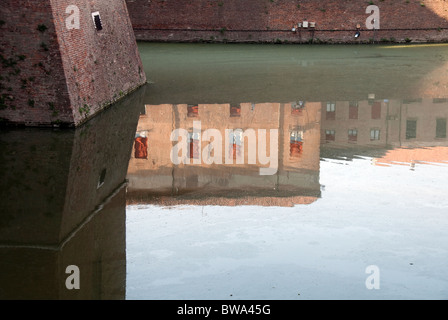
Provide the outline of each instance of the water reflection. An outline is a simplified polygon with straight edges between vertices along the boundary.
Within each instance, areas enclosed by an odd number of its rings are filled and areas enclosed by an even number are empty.
[[[139,115],[142,108],[145,87],[124,101],[119,103],[77,130],[58,131],[27,129],[3,129],[0,137],[1,151],[0,171],[2,178],[0,182],[0,299],[124,299],[126,278],[125,233],[125,202],[126,195],[125,180],[131,149]],[[65,281],[68,276],[65,272],[68,265],[77,265],[80,270],[80,290],[66,290]]]
[[[356,157],[373,157],[372,163],[376,165],[407,163],[412,167],[417,163],[446,163],[448,159],[448,142],[446,138],[446,123],[448,115],[448,103],[446,99],[378,100],[371,94],[365,101],[343,101],[272,103],[146,105],[144,114],[140,116],[134,148],[129,165],[128,176],[129,181],[127,204],[147,203],[166,205],[186,204],[205,205],[244,205],[293,206],[297,204],[310,204],[321,196],[319,180],[320,158],[349,159]],[[259,161],[250,161],[250,154],[258,154],[250,148],[257,145],[260,150],[260,136],[246,134],[251,130],[255,133],[260,130],[278,130],[277,163],[278,167],[272,175],[260,175],[259,169],[267,166]],[[173,160],[172,151],[178,142],[171,139],[172,133],[183,128],[188,134],[187,148],[183,152],[187,159],[185,163],[176,164]],[[224,138],[219,141],[219,151],[204,135],[210,130],[217,130],[217,135]],[[209,157],[214,157],[219,154],[219,161],[206,161]],[[267,143],[265,148],[270,149],[271,145]]]
[[[128,256],[127,299],[288,299],[446,299],[448,285],[445,271],[447,263],[446,209],[448,205],[444,192],[448,166],[448,141],[446,137],[447,101],[440,99],[379,99],[373,94],[363,100],[351,101],[332,100],[316,102],[298,101],[287,103],[256,103],[147,105],[145,114],[140,116],[134,152],[129,163],[127,205],[127,248]],[[208,154],[208,140],[203,138],[205,132],[213,128],[220,136],[227,137],[226,129],[258,130],[262,128],[278,130],[278,169],[273,176],[260,176],[259,169],[266,164],[248,162],[249,146],[261,144],[259,138],[249,143],[249,139],[233,134],[221,144],[221,149],[229,151],[232,160],[243,154],[241,163],[225,164],[226,151],[221,156],[222,163],[205,164]],[[180,127],[187,131],[186,164],[173,164],[169,151],[179,142],[170,140],[171,133]],[[365,268],[370,265],[377,266],[381,271],[381,290],[367,290]],[[141,137],[145,137],[144,152],[141,152]],[[200,131],[195,131],[195,122],[200,122]]]
[[[153,204],[163,207],[186,204],[190,205],[284,207],[322,204],[328,208],[336,204],[330,193],[323,194],[321,167],[332,161],[353,162],[358,159],[366,159],[376,166],[407,166],[414,171],[420,165],[446,165],[448,161],[448,145],[446,123],[448,116],[448,101],[444,99],[384,100],[371,96],[359,101],[296,101],[284,103],[180,104],[146,105],[145,87],[77,130],[59,131],[23,129],[3,129],[0,137],[1,149],[0,254],[0,299],[126,299],[127,264],[139,261],[134,254],[141,248],[133,244],[132,239],[140,237],[149,230],[133,229],[130,249],[126,255],[126,212],[134,204]],[[170,152],[178,142],[170,139],[175,129],[185,129],[188,134],[187,163],[174,164]],[[81,290],[67,290],[65,267],[76,264],[81,270]],[[277,155],[275,173],[261,176],[260,169],[269,167],[270,163],[261,160],[259,150],[251,160],[251,147],[261,147],[266,140],[265,157]],[[210,141],[204,138],[204,132],[212,129],[222,138],[220,154],[216,147],[210,152]],[[277,132],[276,140],[271,140],[272,129]],[[135,281],[140,281],[142,274],[133,274]],[[165,256],[162,247],[157,254]],[[257,135],[266,129],[266,136]],[[353,166],[357,173],[360,167]]]
[[[320,196],[319,175],[320,103],[309,103],[300,110],[293,104],[267,103],[261,104],[249,103],[242,103],[238,105],[221,104],[197,105],[146,105],[146,114],[140,116],[134,148],[129,167],[128,203],[162,203],[166,205],[179,203],[235,205],[245,204],[290,206],[301,203],[311,203]],[[186,130],[189,134],[187,149],[184,153],[187,163],[174,164],[171,151],[177,142],[171,142],[171,133],[180,128]],[[274,167],[271,174],[264,175],[260,172],[260,168]],[[215,138],[207,140],[204,135],[214,129]],[[260,158],[260,153],[270,156],[267,163]],[[278,140],[270,140],[274,133],[278,136]],[[211,148],[212,144],[219,137],[220,141]],[[262,131],[266,129],[266,136],[260,137]],[[194,132],[195,123],[199,127],[198,132]],[[145,148],[141,147],[145,140]]]

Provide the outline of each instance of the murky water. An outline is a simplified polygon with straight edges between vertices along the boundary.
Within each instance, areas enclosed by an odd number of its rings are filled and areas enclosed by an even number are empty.
[[[448,179],[447,101],[448,46],[336,46],[140,44],[140,51],[150,83],[75,131],[1,128],[0,183],[0,299],[287,299],[448,299],[448,201],[445,193]],[[67,289],[78,284],[69,266],[79,268],[79,289]]]

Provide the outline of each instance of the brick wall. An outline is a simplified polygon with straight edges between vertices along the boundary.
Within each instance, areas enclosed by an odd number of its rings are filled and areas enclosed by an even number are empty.
[[[194,1],[179,0],[127,0],[129,11],[137,39],[155,41],[203,41],[226,42],[317,42],[342,43],[381,41],[411,42],[444,41],[448,40],[448,4],[445,0],[373,1],[380,9],[380,30],[375,31],[366,29],[366,20],[369,14],[365,14],[369,1],[342,0],[338,1],[294,0],[201,0]],[[292,27],[305,20],[317,23],[314,29],[302,29],[298,32],[291,32]],[[358,23],[361,27],[361,35],[358,39],[353,37]]]
[[[29,125],[56,125],[61,124],[78,125],[145,82],[146,80],[136,44],[125,1],[121,0],[50,0],[42,1],[8,0],[0,7],[0,27],[1,31],[0,46],[1,62],[0,95],[0,117],[3,121]],[[79,7],[79,29],[67,29],[66,20],[73,12],[66,13],[66,9],[70,4]],[[103,26],[102,31],[96,30],[91,13],[96,11],[100,13]]]
[[[27,124],[32,123],[41,124],[55,121],[70,122],[72,118],[68,94],[66,88],[61,56],[58,45],[56,32],[52,18],[50,2],[44,1],[34,2],[21,0],[15,1],[3,1],[0,10],[0,57],[1,61],[0,68],[0,119],[5,119],[15,122]]]
[[[80,0],[52,0],[52,8],[61,49],[68,90],[71,99],[75,123],[81,122],[103,108],[103,107],[125,95],[129,91],[146,81],[142,65],[137,48],[125,1],[121,0],[98,0],[94,1]],[[67,30],[65,21],[68,16],[65,11],[66,7],[73,4],[77,4],[80,10],[80,29]],[[99,11],[102,22],[103,29],[98,32],[95,28],[91,14]]]

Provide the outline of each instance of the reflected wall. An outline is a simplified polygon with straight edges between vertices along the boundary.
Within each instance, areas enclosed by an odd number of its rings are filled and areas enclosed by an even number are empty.
[[[145,88],[142,88],[121,102],[76,130],[65,130],[61,131],[32,129],[22,130],[4,129],[0,137],[2,149],[1,174],[3,178],[0,183],[1,196],[0,207],[0,299],[124,299],[126,275],[125,236],[126,173]],[[65,272],[68,265],[77,265],[80,270],[80,290],[68,290],[64,284],[68,276]]]
[[[448,117],[448,102],[445,98],[397,99],[377,99],[373,93],[366,100],[276,103],[205,104],[179,104],[145,105],[145,112],[140,117],[128,171],[129,182],[127,204],[150,203],[164,205],[190,204],[203,205],[259,205],[292,206],[299,204],[309,204],[320,198],[319,163],[321,158],[337,158],[372,157],[375,164],[401,162],[413,163],[421,161],[430,162],[446,162],[448,145],[446,124]],[[250,146],[259,145],[259,141],[251,141],[245,136],[228,138],[234,142],[222,141],[221,164],[207,164],[204,158],[210,145],[209,141],[203,141],[203,133],[210,129],[215,129],[225,138],[229,130],[239,129],[244,132],[249,129],[278,129],[278,169],[273,176],[259,176],[260,163],[249,164]],[[173,132],[181,127],[189,133],[187,163],[174,164],[170,154],[177,143],[170,138]],[[225,158],[228,151],[232,154],[242,154],[242,162],[225,163]],[[195,123],[200,123],[199,133],[194,133]]]
[[[311,203],[320,196],[319,173],[320,103],[304,103],[300,106],[296,103],[241,103],[239,104],[207,104],[191,105],[183,104],[147,105],[145,114],[140,117],[135,143],[128,170],[128,203],[140,202],[173,203],[216,204],[227,205],[251,204],[266,205],[284,205],[289,206],[301,203]],[[174,164],[170,155],[177,142],[170,139],[175,129],[184,129],[192,135],[188,142],[187,163]],[[213,139],[208,140],[204,139],[204,133],[208,130],[216,130],[221,139],[220,144],[219,160],[207,165],[208,150]],[[261,161],[260,152],[265,151],[266,155],[275,150],[277,160],[277,169],[270,175],[260,175],[260,168],[267,168],[271,164]],[[147,138],[147,157],[138,157],[142,135]],[[261,141],[258,132],[266,130],[266,139]],[[269,135],[274,131],[278,133],[278,137],[272,141]],[[199,134],[194,133],[195,122],[200,124]],[[249,131],[254,133],[252,139],[245,134]],[[226,161],[226,157],[230,157],[231,162]],[[252,161],[249,157],[256,155]],[[237,130],[243,133],[238,135]],[[212,156],[216,157],[215,151]]]
[[[355,101],[330,101],[322,102],[322,111],[321,148],[323,157],[353,156],[355,154],[369,156],[376,158],[387,158],[387,161],[404,162],[420,161],[439,162],[448,159],[446,151],[448,144],[447,136],[448,102],[447,98],[428,98],[392,100],[384,99],[378,100],[373,95],[370,99]]]

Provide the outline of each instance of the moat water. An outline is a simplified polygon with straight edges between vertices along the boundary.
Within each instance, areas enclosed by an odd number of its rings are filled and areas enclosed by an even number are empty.
[[[1,128],[0,141],[0,299],[115,299],[182,300],[213,299],[232,300],[383,299],[448,299],[448,199],[446,195],[448,176],[448,45],[387,46],[336,46],[185,44],[138,43],[149,83],[75,130]]]

